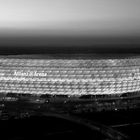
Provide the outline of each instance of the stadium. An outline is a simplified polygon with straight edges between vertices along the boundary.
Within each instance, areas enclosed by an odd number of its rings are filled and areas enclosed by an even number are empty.
[[[45,58],[41,56],[41,57],[34,55],[24,56],[1,56],[0,61],[0,92],[6,94],[10,93],[25,94],[42,95],[46,94],[51,95],[65,95],[69,97],[72,96],[80,97],[81,96],[90,95],[98,97],[99,96],[122,96],[123,94],[132,95],[138,93],[140,88],[140,58],[137,56],[133,56],[116,58],[104,57],[106,58],[91,57],[87,57],[75,56],[68,58],[64,56],[60,56],[59,58],[53,57],[49,57]]]

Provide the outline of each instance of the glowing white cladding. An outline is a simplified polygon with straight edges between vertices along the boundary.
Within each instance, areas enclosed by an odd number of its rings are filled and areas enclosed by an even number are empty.
[[[119,94],[138,91],[140,90],[140,58],[120,59],[32,59],[4,58],[0,58],[0,93],[18,93],[41,94],[54,94],[77,95],[86,95],[111,94]]]

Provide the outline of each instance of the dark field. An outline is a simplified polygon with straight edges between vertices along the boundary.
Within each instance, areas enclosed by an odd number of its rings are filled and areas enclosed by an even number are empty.
[[[5,140],[22,140],[34,138],[39,139],[50,139],[54,138],[67,139],[67,138],[76,139],[80,138],[87,139],[105,140],[107,137],[106,135],[102,134],[102,132],[94,130],[92,130],[86,126],[84,126],[81,122],[81,124],[76,122],[70,121],[54,116],[41,117],[33,116],[32,117],[20,119],[12,119],[5,121],[0,121],[1,138]],[[129,137],[129,139],[136,140],[140,138],[139,132],[140,126],[138,123],[140,122],[139,120],[140,116],[139,114],[139,110],[135,111],[119,112],[108,112],[85,114],[79,114],[80,119],[83,118],[97,123],[104,124],[108,127],[112,128],[111,127],[124,135]],[[121,124],[120,126],[118,125]]]

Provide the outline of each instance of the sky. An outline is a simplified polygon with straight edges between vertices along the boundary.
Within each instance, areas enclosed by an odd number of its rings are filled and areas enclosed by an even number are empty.
[[[0,0],[0,37],[8,37],[19,36],[23,37],[30,36],[56,36],[63,37],[61,36],[82,37],[114,37],[126,37],[124,36],[133,37],[140,36],[140,0]]]

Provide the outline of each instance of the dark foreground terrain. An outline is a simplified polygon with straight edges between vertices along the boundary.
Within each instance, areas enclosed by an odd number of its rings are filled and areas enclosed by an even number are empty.
[[[45,116],[40,117],[34,116],[28,118],[18,119],[1,120],[0,123],[1,139],[7,140],[18,140],[33,139],[35,138],[40,140],[43,139],[51,139],[53,138],[68,139],[66,138],[75,139],[81,138],[86,139],[93,139],[100,140],[111,139],[108,134],[103,134],[104,130],[96,131],[96,129],[90,129],[90,128],[87,121],[87,126],[82,123],[78,121],[72,121],[72,119],[68,120],[63,119],[58,117],[54,115],[55,116],[49,116],[45,117]],[[119,132],[127,139],[137,140],[140,139],[139,130],[140,130],[139,117],[139,111],[132,111],[128,112],[108,112],[93,114],[84,114],[80,115],[80,119],[82,118],[87,119],[88,117],[88,120],[100,123],[101,125],[105,124],[108,128],[113,128],[113,130],[117,130],[117,132]],[[116,135],[116,140],[119,139]]]
[[[126,139],[139,140],[140,138],[139,132],[140,128],[140,110],[138,105],[137,108],[118,108],[118,101],[115,107],[108,110],[109,108],[101,110],[94,110],[90,109],[91,105],[86,103],[85,106],[80,106],[80,108],[74,108],[79,106],[83,101],[77,102],[77,104],[72,103],[69,101],[65,102],[65,98],[63,99],[54,97],[48,102],[43,103],[37,99],[31,98],[30,101],[21,98],[16,101],[1,101],[1,114],[0,129],[1,139],[8,140],[6,139],[13,140],[24,140],[34,138],[41,140],[42,139],[51,139],[55,137],[62,139],[68,139],[66,138],[76,139],[80,138],[87,139],[105,140],[109,139],[116,140]],[[86,108],[87,105],[87,110]]]

